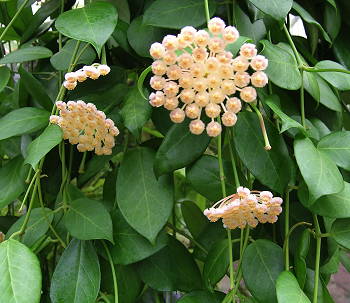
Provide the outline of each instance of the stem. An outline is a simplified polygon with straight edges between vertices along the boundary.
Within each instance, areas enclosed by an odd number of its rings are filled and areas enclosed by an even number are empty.
[[[40,170],[38,170],[34,175],[28,187],[22,202],[20,207],[19,210],[20,211],[21,211],[29,195],[31,189],[38,174],[40,174]]]
[[[174,231],[183,236],[192,242],[200,249],[206,254],[208,254],[208,251],[198,242],[190,236],[188,235],[184,232],[174,226],[170,223],[165,224]]]
[[[85,164],[87,153],[88,152],[84,152],[83,155],[79,168],[78,172],[79,174],[83,174],[85,171]]]
[[[5,28],[3,32],[2,32],[0,36],[0,40],[1,42],[3,38],[12,25],[16,20],[17,18],[25,7],[28,4],[29,0],[25,0],[21,5],[13,17]]]
[[[255,104],[250,104],[252,108],[253,108],[257,115],[259,119],[260,125],[264,140],[265,146],[265,150],[271,150],[272,147],[271,146],[269,142],[269,140],[266,129],[263,117],[261,113]]]
[[[318,291],[319,279],[320,263],[321,243],[321,238],[320,236],[321,232],[318,220],[317,215],[313,214],[313,216],[316,232],[316,253],[315,266],[314,285],[313,299],[313,303],[317,303],[318,299]]]
[[[314,67],[307,67],[303,66],[302,69],[303,70],[309,72],[338,72],[343,73],[350,74],[350,71],[343,69],[329,68],[331,69],[318,69]]]
[[[106,51],[105,44],[102,49],[101,60],[101,64],[105,65],[106,63],[107,65],[106,56]]]
[[[240,186],[240,183],[237,170],[235,159],[233,153],[233,148],[231,142],[233,136],[233,131],[231,130],[230,129],[230,133],[228,133],[232,135],[232,136],[229,136],[229,146],[230,156],[233,172],[234,174],[235,186],[238,187]]]
[[[227,229],[228,241],[229,259],[230,263],[229,264],[230,284],[230,289],[231,291],[234,287],[234,276],[233,259],[233,253],[231,231],[230,229]]]
[[[306,128],[305,111],[304,98],[304,81],[303,83],[304,77],[304,72],[305,71],[301,70],[301,80],[300,97],[301,116],[302,127]]]
[[[210,15],[209,10],[208,0],[204,0],[205,12],[207,23],[208,23],[210,19]]]
[[[114,289],[115,303],[118,303],[118,287],[116,274],[114,264],[108,248],[104,240],[102,240],[102,243],[106,252],[110,265],[112,273],[113,279]]]
[[[289,202],[289,192],[290,192],[289,188],[288,188],[285,195],[285,239],[289,238],[288,237],[289,231],[289,211],[290,207]],[[285,251],[285,270],[288,271],[289,271],[289,241],[286,242]]]
[[[289,43],[293,51],[297,61],[298,65],[300,65],[301,66],[303,62],[302,61],[298,52],[295,45],[287,28],[285,24],[283,25],[283,29],[285,33]]]

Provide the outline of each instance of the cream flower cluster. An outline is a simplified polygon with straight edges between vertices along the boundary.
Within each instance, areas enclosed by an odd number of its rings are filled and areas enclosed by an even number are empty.
[[[221,124],[213,120],[221,115],[221,120],[224,126],[234,126],[237,120],[236,114],[241,110],[242,105],[241,100],[245,102],[252,102],[256,100],[257,94],[254,87],[264,87],[268,81],[267,75],[263,71],[268,67],[268,60],[263,56],[257,54],[257,50],[254,44],[247,43],[242,45],[239,56],[233,58],[232,53],[224,50],[227,45],[236,41],[240,35],[234,26],[226,26],[223,20],[219,18],[212,18],[208,24],[209,32],[202,30],[197,30],[190,26],[185,26],[177,36],[171,35],[165,36],[162,42],[151,44],[150,53],[155,60],[152,65],[153,76],[150,81],[150,85],[156,92],[151,93],[149,97],[150,104],[155,107],[163,106],[170,111],[170,118],[175,123],[182,123],[186,116],[192,120],[189,126],[191,133],[198,135],[204,131],[205,125],[201,118],[202,110],[212,120],[206,127],[207,134],[212,137],[218,136],[222,129]],[[250,76],[250,69],[254,71]]]
[[[50,116],[50,123],[59,125],[63,131],[63,138],[68,139],[71,144],[77,144],[77,149],[81,152],[90,151],[94,150],[97,155],[110,155],[115,144],[115,138],[120,132],[111,119],[106,119],[106,116],[104,112],[98,110],[94,104],[81,101],[76,102],[72,101],[66,102],[59,101],[55,103],[60,112],[60,116],[54,115]]]
[[[70,72],[65,74],[65,82],[64,80],[63,85],[66,89],[71,90],[72,90],[76,88],[78,82],[83,82],[88,78],[95,80],[99,78],[101,75],[103,76],[107,75],[110,71],[111,70],[109,66],[107,65],[95,63],[90,66],[85,66],[81,69],[78,70],[74,72]]]
[[[279,214],[283,211],[281,205],[283,201],[281,197],[273,197],[272,193],[268,191],[264,191],[260,192],[256,191],[251,191],[247,188],[239,187],[236,194],[227,197],[219,201],[210,208],[204,211],[204,215],[207,216],[210,221],[215,222],[221,218],[225,228],[234,229],[238,227],[242,229],[246,227],[247,223],[251,227],[256,227],[258,223],[276,223]]]

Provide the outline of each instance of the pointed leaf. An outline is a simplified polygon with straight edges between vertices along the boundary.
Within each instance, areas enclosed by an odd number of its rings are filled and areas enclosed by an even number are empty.
[[[296,279],[292,273],[287,271],[283,271],[279,276],[276,283],[276,289],[278,301],[278,303],[287,303],[291,302],[300,303],[311,303],[311,302],[301,289]]]
[[[25,181],[27,170],[23,164],[23,158],[20,156],[18,156],[7,163],[7,164],[0,168],[0,188],[2,189],[0,192],[0,209],[6,206],[13,201],[20,195],[24,192],[25,188]]]
[[[350,217],[350,183],[344,182],[344,189],[338,193],[323,196],[314,203],[309,209],[314,213],[324,216],[332,218],[346,218]]]
[[[42,276],[39,261],[29,248],[15,240],[11,239],[3,242],[0,245],[0,258],[1,262],[0,271],[0,302],[13,303],[36,303],[40,301],[41,293],[41,286]]]
[[[9,68],[6,66],[0,66],[0,92],[4,89],[8,82],[11,76],[11,72]]]
[[[56,267],[52,278],[50,290],[50,297],[53,303],[69,302],[72,303],[95,303],[100,287],[101,276],[99,262],[96,252],[91,242],[87,241],[81,241],[73,239],[63,253]]]
[[[142,280],[148,285],[156,290],[165,291],[177,290],[184,291],[189,291],[199,289],[201,289],[201,276],[197,265],[188,250],[177,240],[169,236],[169,241],[166,247],[150,257],[141,262],[139,268],[139,274]]]
[[[44,110],[36,108],[30,107],[24,107],[13,111],[9,113],[0,119],[0,140],[24,134],[28,134],[36,131],[42,128],[48,124],[49,120],[50,113]]]
[[[134,87],[130,92],[126,98],[125,102],[120,112],[121,115],[124,121],[124,124],[128,129],[134,136],[137,140],[140,136],[142,127],[149,119],[151,115],[152,109],[151,105],[146,101],[144,99],[140,93],[137,87]]]
[[[94,46],[98,54],[100,54],[102,47],[114,31],[117,21],[118,16],[115,8],[111,3],[105,2],[94,2],[84,7],[67,11],[60,15],[56,20],[55,25],[58,31],[59,31],[66,36],[78,40],[90,43]]]
[[[72,58],[76,44],[79,42],[75,40],[69,40],[62,48],[59,52],[55,53],[50,59],[50,61],[53,67],[58,70],[67,70],[69,67],[69,58]],[[92,64],[96,56],[94,49],[90,46],[86,46],[86,43],[80,43],[78,50],[78,54],[82,53],[77,62],[77,64],[83,64],[88,65]],[[83,48],[85,50],[82,52]]]
[[[186,166],[198,158],[206,149],[210,141],[210,137],[205,133],[198,135],[194,135],[190,132],[188,126],[190,122],[186,120],[182,123],[173,125],[167,133],[162,143],[157,152],[154,169],[157,176],[169,173]]]
[[[301,75],[299,71],[297,63],[294,57],[286,50],[279,46],[279,44],[275,45],[270,42],[266,40],[261,41],[264,47],[262,53],[262,54],[268,58],[269,62],[268,68],[266,69],[266,73],[271,81],[278,86],[290,90],[295,90],[300,88],[301,84]]]
[[[330,233],[337,243],[343,246],[348,249],[350,249],[350,218],[344,218],[342,219],[338,219],[333,222]]]
[[[320,72],[318,73],[321,77],[332,85],[340,90],[350,90],[350,74],[348,74],[341,72],[336,72],[332,71],[330,72]],[[315,66],[316,69],[336,69],[348,71],[343,66],[336,62],[328,60],[324,60],[317,63]]]
[[[322,196],[339,192],[344,188],[343,179],[338,169],[335,164],[327,155],[315,148],[311,140],[307,138],[294,140],[294,149],[296,160],[302,175],[309,189],[309,205],[313,204],[316,200]]]
[[[307,271],[306,259],[309,251],[310,245],[310,234],[309,230],[305,229],[304,229],[300,236],[295,254],[294,255],[294,270],[300,286],[303,289],[306,281]]]
[[[293,1],[291,0],[270,0],[266,1],[256,0],[249,0],[252,4],[265,13],[269,15],[275,19],[279,21],[283,21],[292,7]]]
[[[171,181],[169,176],[160,177],[157,181],[153,171],[153,166],[155,155],[154,151],[147,148],[137,148],[128,152],[125,156],[118,172],[117,185],[117,202],[122,213],[127,222],[138,232],[152,242],[154,242],[160,230],[162,229],[171,213],[173,205],[173,195]]]
[[[320,92],[320,103],[332,110],[340,112],[342,111],[342,107],[340,102],[338,98],[327,82],[319,75],[315,73],[316,81],[317,81]]]
[[[144,14],[143,19],[143,23],[148,25],[152,25],[157,27],[161,27],[179,29],[187,25],[198,26],[204,24],[206,21],[205,16],[204,5],[202,0],[181,0],[173,1],[163,0],[159,0],[152,3],[147,9]],[[216,7],[215,1],[209,0],[209,7],[210,17],[214,14]]]
[[[32,141],[28,147],[27,154],[27,158],[26,156],[25,162],[31,165],[34,170],[39,162],[48,152],[62,141],[62,131],[59,126],[50,124],[43,132],[42,134],[33,141]]]
[[[347,170],[350,170],[350,131],[340,131],[338,132],[334,132],[322,138],[318,144],[317,148],[321,151],[326,153],[337,165]]]
[[[214,292],[214,293],[207,291],[195,291],[189,293],[185,295],[179,300],[178,299],[177,303],[220,303],[222,302],[224,298],[224,294],[219,292]]]
[[[49,227],[49,223],[51,223],[53,219],[53,214],[51,209],[45,208],[34,208],[29,216],[29,220],[27,224],[26,230],[24,234],[21,239],[22,243],[28,246],[28,247],[32,247],[35,243],[37,241],[48,231]],[[14,223],[11,227],[7,233],[5,238],[8,238],[15,232],[19,231],[24,221],[25,217],[24,215]]]
[[[112,229],[112,223],[111,218],[105,207],[98,201],[83,198],[72,201],[69,205],[69,211],[64,215],[64,223],[67,229],[71,234],[72,236],[82,240],[101,239],[106,239],[113,242]]]
[[[110,252],[115,264],[121,264],[125,265],[137,262],[146,258],[157,252],[165,246],[167,242],[167,238],[165,233],[160,233],[156,240],[156,243],[153,245],[145,238],[138,233],[128,224],[119,211],[115,211],[112,216],[113,224],[114,236],[114,240],[115,244],[110,246]]]
[[[284,265],[282,248],[270,241],[266,240],[261,240],[259,239],[248,246],[244,253],[242,261],[242,268],[244,280],[248,289],[257,300],[262,303],[277,303],[275,284],[278,277],[283,270]]]
[[[50,49],[44,47],[38,46],[33,46],[35,47],[31,47],[21,48],[10,53],[4,57],[0,59],[0,64],[22,63],[23,62],[36,60],[46,58],[52,57],[52,53]]]
[[[204,215],[200,208],[193,202],[189,201],[185,201],[181,203],[181,212],[187,228],[193,237],[196,238],[198,237],[209,223],[208,220]]]

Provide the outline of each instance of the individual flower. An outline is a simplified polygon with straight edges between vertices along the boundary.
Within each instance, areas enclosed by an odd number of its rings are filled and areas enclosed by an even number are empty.
[[[283,202],[282,198],[278,197],[273,197],[272,193],[268,191],[251,191],[247,188],[239,187],[236,193],[225,198],[217,202],[210,208],[205,210],[204,214],[210,221],[215,222],[221,218],[225,228],[232,229],[239,228],[243,229],[248,225],[254,229],[258,223],[276,223],[279,214],[283,211],[281,205]]]
[[[76,102],[72,101],[66,102],[59,101],[55,104],[60,111],[59,116],[55,115],[50,116],[50,123],[59,125],[63,132],[63,138],[68,139],[71,144],[77,144],[77,149],[81,152],[90,151],[94,150],[97,155],[110,155],[115,144],[115,140],[114,137],[118,135],[119,131],[112,120],[106,118],[104,112],[98,110],[94,104],[81,101]]]
[[[78,70],[74,72],[70,72],[65,74],[65,82],[64,80],[63,85],[66,89],[70,90],[74,90],[77,85],[77,82],[83,82],[88,78],[95,80],[99,78],[101,75],[104,76],[110,73],[110,69],[111,70],[109,66],[104,64],[95,63],[89,66],[85,66],[81,69]],[[157,75],[156,70],[152,71]]]
[[[257,50],[255,44],[247,43],[242,45],[238,56],[234,58],[231,52],[225,50],[226,46],[237,41],[239,33],[234,26],[226,26],[224,21],[216,17],[208,21],[208,30],[197,30],[190,26],[183,27],[178,35],[168,35],[163,38],[162,43],[156,42],[150,47],[150,54],[154,60],[151,67],[154,75],[150,81],[150,85],[155,91],[149,95],[149,103],[156,108],[162,106],[170,111],[170,119],[175,123],[182,123],[186,117],[192,120],[189,125],[190,132],[197,135],[202,134],[205,129],[209,136],[216,137],[222,132],[222,126],[231,127],[237,123],[237,114],[242,108],[242,103],[254,102],[257,97],[255,87],[264,87],[268,82],[267,75],[263,72],[267,67],[268,61],[263,55],[257,55]],[[210,120],[206,126],[201,118],[204,113]],[[214,120],[221,117],[221,123]]]

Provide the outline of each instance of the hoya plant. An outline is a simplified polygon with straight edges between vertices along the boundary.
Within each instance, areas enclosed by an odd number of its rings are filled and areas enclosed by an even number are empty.
[[[295,303],[336,303],[327,286],[341,266],[350,271],[350,80],[350,2],[346,0],[295,1],[291,0],[158,0],[60,1],[5,0],[0,2],[0,47],[0,303],[152,303]]]

